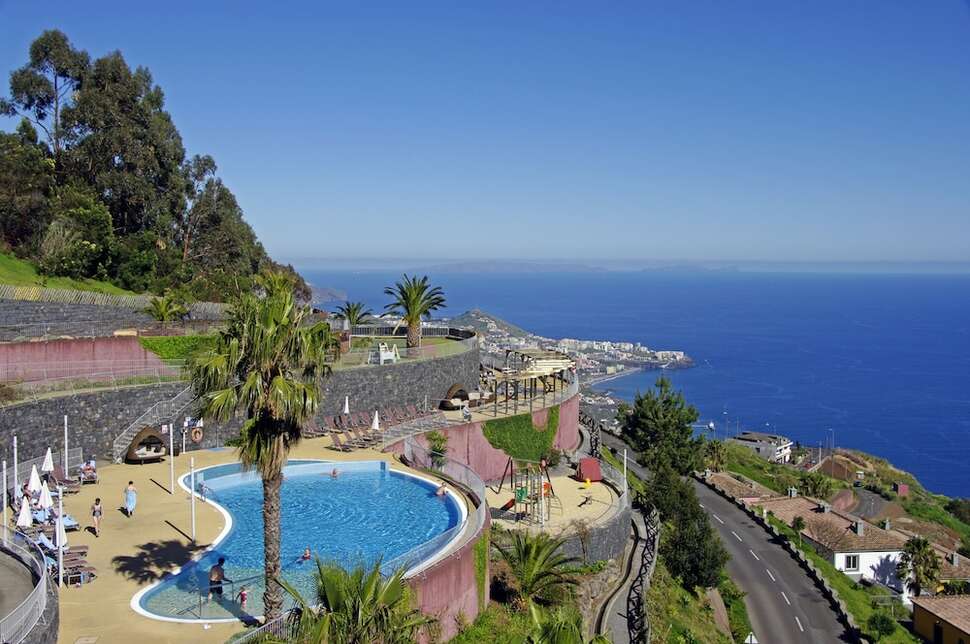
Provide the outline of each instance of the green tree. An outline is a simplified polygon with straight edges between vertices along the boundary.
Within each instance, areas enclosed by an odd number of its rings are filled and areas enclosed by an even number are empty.
[[[379,561],[370,570],[360,566],[349,572],[334,564],[322,564],[318,558],[316,562],[316,596],[309,602],[293,587],[280,578],[280,583],[296,601],[300,614],[295,636],[284,641],[270,637],[261,641],[294,644],[362,644],[371,642],[385,644],[402,644],[415,642],[422,630],[432,627],[436,621],[411,607],[408,587],[403,578],[403,569],[387,577],[382,577]]]
[[[64,143],[65,133],[61,118],[64,108],[69,105],[74,93],[79,88],[89,66],[88,53],[74,49],[65,34],[58,30],[47,30],[31,43],[29,54],[29,62],[10,74],[10,99],[0,99],[0,114],[11,116],[18,114],[29,119],[44,132],[51,147],[55,160],[59,159]]]
[[[567,557],[559,552],[565,539],[554,539],[543,533],[533,535],[520,531],[511,532],[508,543],[495,543],[496,547],[509,566],[514,579],[519,600],[526,603],[531,603],[557,589],[577,584],[573,574],[568,571],[568,566],[579,561],[577,558]]]
[[[802,542],[802,532],[806,527],[806,523],[803,517],[799,515],[794,517],[792,524],[792,528],[796,533],[798,538],[799,546],[801,546]]]
[[[695,495],[692,503],[688,503],[671,519],[668,533],[661,541],[660,553],[672,575],[679,578],[684,589],[692,590],[696,587],[709,588],[717,585],[723,568],[729,556],[706,514],[700,507]]]
[[[242,294],[230,307],[225,327],[217,336],[214,347],[196,358],[192,365],[192,382],[199,398],[200,416],[222,422],[238,414],[243,415],[238,454],[244,468],[258,470],[263,482],[263,531],[266,587],[264,601],[267,620],[279,616],[282,603],[281,588],[276,582],[281,577],[280,554],[280,491],[283,479],[282,470],[291,448],[301,438],[301,429],[314,414],[320,399],[320,380],[330,373],[324,359],[331,340],[328,325],[321,323],[307,324],[310,308],[296,304],[290,280],[280,272],[259,276],[256,292]]]
[[[904,546],[896,567],[896,573],[899,579],[904,581],[908,590],[918,597],[926,587],[932,589],[938,581],[941,569],[941,561],[931,544],[925,537],[915,536],[908,540]]]
[[[896,628],[896,622],[891,616],[883,611],[875,611],[869,617],[866,622],[867,629],[871,634],[875,636],[877,641],[889,636],[895,632]]]
[[[583,624],[581,614],[576,610],[563,607],[558,607],[552,610],[546,610],[533,603],[530,607],[530,612],[533,622],[533,628],[525,637],[519,640],[522,644],[607,644],[611,641],[608,637],[597,635],[590,639],[586,639],[584,635],[585,630]]]
[[[162,322],[171,322],[184,319],[189,313],[188,308],[178,295],[171,291],[167,291],[162,297],[153,297],[145,311],[157,321]]]
[[[669,463],[679,474],[687,474],[699,465],[703,438],[694,436],[692,425],[698,418],[698,411],[686,402],[682,393],[673,391],[670,380],[661,376],[656,383],[656,389],[643,394],[637,394],[632,407],[623,419],[622,432],[625,439],[641,455],[644,462],[648,467],[656,468],[662,462]]]
[[[337,317],[346,320],[351,328],[355,326],[363,324],[367,319],[374,316],[373,312],[362,302],[348,302],[342,304],[337,307]]]
[[[802,476],[800,482],[802,488],[805,495],[824,500],[828,498],[832,493],[833,489],[833,484],[832,479],[820,472],[809,472]]]
[[[706,443],[705,449],[706,461],[707,466],[714,472],[720,472],[724,467],[726,459],[726,455],[724,443],[718,440],[714,440]]]
[[[107,277],[110,264],[110,254],[114,244],[114,238],[110,214],[104,204],[99,201],[86,186],[73,183],[58,189],[50,204],[53,220],[48,227],[40,246],[39,265],[41,272],[51,275],[61,275],[75,278],[94,277],[102,279]]]
[[[50,220],[48,197],[54,185],[54,162],[48,158],[42,146],[37,143],[36,132],[28,122],[23,120],[16,134],[0,133],[0,244],[14,248],[20,255],[27,255],[40,240]]]
[[[421,339],[421,320],[430,317],[432,312],[441,308],[445,305],[445,299],[441,288],[430,286],[427,275],[420,278],[405,274],[402,280],[391,286],[385,288],[384,293],[392,297],[392,301],[385,306],[385,311],[391,314],[400,315],[407,326],[407,348],[420,347]]]
[[[186,186],[188,200],[183,208],[178,223],[178,237],[182,247],[181,261],[185,262],[189,261],[191,244],[197,231],[203,209],[195,207],[203,197],[209,182],[214,181],[215,174],[217,167],[213,158],[208,155],[196,155],[183,164],[182,170]]]

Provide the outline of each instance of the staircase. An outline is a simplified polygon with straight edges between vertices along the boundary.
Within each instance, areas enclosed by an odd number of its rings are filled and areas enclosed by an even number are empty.
[[[188,386],[171,399],[158,402],[147,410],[127,427],[119,436],[114,439],[112,446],[112,454],[114,462],[118,463],[122,462],[130,444],[137,433],[145,426],[157,426],[171,421],[183,411],[195,398],[192,386]]]

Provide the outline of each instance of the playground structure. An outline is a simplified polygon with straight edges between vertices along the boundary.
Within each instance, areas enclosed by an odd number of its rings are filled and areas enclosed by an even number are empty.
[[[515,522],[521,521],[542,526],[550,520],[554,509],[561,515],[563,511],[562,502],[556,495],[549,472],[548,463],[544,460],[537,463],[528,461],[517,461],[510,457],[495,493],[500,493],[508,479],[513,496],[501,509],[512,512]]]

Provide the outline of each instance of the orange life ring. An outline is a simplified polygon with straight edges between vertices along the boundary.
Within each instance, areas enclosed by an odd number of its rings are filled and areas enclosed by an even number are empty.
[[[191,432],[191,440],[195,443],[200,443],[203,438],[203,429],[199,427],[194,427]]]

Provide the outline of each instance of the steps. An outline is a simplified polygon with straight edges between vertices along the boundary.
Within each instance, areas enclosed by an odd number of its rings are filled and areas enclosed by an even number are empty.
[[[145,426],[157,426],[172,421],[187,407],[192,403],[195,398],[192,386],[188,386],[171,399],[161,401],[152,406],[128,426],[112,443],[112,454],[114,462],[121,463],[133,438]]]

